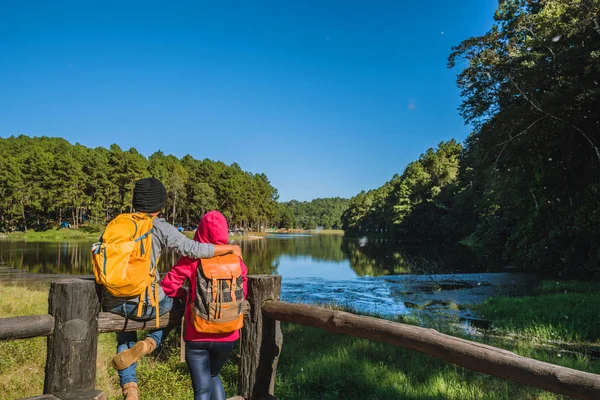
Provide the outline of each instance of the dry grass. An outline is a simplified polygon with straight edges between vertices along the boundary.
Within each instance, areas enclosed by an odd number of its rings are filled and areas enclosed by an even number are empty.
[[[40,395],[43,391],[44,369],[46,357],[46,338],[38,338],[0,342],[0,398],[5,399],[12,399]],[[42,314],[47,313],[49,283],[24,283],[0,283],[0,318],[18,316]],[[110,366],[110,361],[116,348],[116,342],[114,334],[101,334],[99,338],[97,358],[97,372],[96,387],[100,388],[105,391],[109,398],[120,399],[120,393],[117,374]]]

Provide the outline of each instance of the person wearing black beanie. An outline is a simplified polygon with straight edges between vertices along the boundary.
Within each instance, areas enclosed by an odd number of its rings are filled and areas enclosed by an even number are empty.
[[[226,244],[218,245],[201,243],[188,238],[163,218],[158,217],[159,212],[165,207],[167,200],[167,192],[161,181],[152,177],[141,179],[135,183],[132,202],[135,213],[124,216],[133,219],[136,233],[130,233],[136,236],[138,227],[135,221],[141,218],[152,218],[152,228],[147,234],[151,241],[151,248],[149,272],[155,270],[155,283],[161,280],[156,268],[161,252],[166,249],[172,250],[180,256],[186,256],[193,259],[206,258],[232,253],[241,257],[241,250],[239,246]],[[171,328],[151,330],[144,340],[137,341],[136,332],[117,332],[117,354],[113,357],[112,364],[117,369],[125,400],[138,400],[138,389],[136,371],[136,361],[143,356],[151,353],[162,341]],[[152,302],[147,294],[141,309],[143,313],[138,317],[140,296],[128,297],[117,297],[105,290],[103,295],[102,306],[103,310],[136,320],[149,320],[155,318],[157,312],[162,315],[170,311],[173,306],[173,299],[166,296],[161,286],[156,284],[153,295],[158,291],[158,307],[151,306]],[[102,239],[97,245],[103,245]]]
[[[161,181],[153,177],[145,178],[137,181],[134,188],[132,206],[138,212],[152,213],[161,211],[166,204],[167,198],[167,192]]]

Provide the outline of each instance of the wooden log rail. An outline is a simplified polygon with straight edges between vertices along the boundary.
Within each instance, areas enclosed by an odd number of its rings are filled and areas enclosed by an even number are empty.
[[[448,362],[497,377],[544,389],[548,391],[582,399],[600,399],[600,375],[589,373],[520,356],[510,351],[440,333],[436,330],[430,329],[319,307],[275,301],[266,301],[262,307],[262,314],[269,318],[327,330],[328,332],[348,335],[389,344],[425,353]]]
[[[245,315],[242,333],[238,396],[239,400],[274,399],[274,384],[277,365],[282,346],[281,321],[323,329],[331,333],[344,334],[381,342],[421,352],[476,371],[580,399],[600,399],[600,376],[519,356],[509,351],[443,334],[434,330],[308,305],[280,302],[281,276],[253,275],[248,277],[250,312]],[[155,321],[138,322],[109,313],[99,312],[99,303],[93,280],[69,279],[52,283],[49,296],[49,315],[6,318],[0,319],[0,340],[9,340],[48,336],[48,343],[44,392],[48,398],[71,398],[69,393],[94,393],[97,337],[99,332],[131,331],[155,328]],[[175,311],[161,317],[160,327],[177,326],[181,323],[182,311]],[[101,397],[84,397],[88,399]]]
[[[51,315],[46,315],[24,316],[18,317],[0,318],[0,340],[12,340],[48,336],[53,335],[55,324],[55,318]],[[111,332],[132,331],[156,329],[155,320],[143,321],[137,321],[129,319],[107,312],[100,312],[98,315],[98,333]],[[181,318],[183,314],[183,310],[178,310],[173,312],[161,315],[159,327],[178,326],[181,322]]]

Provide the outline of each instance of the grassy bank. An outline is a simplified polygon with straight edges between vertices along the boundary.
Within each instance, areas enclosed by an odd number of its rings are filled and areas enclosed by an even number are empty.
[[[586,344],[600,345],[600,320],[598,314],[600,307],[600,284],[591,282],[567,281],[544,281],[536,295],[516,298],[505,297],[493,298],[475,307],[486,318],[492,321],[494,328],[501,333],[510,333],[545,341],[568,342]]]
[[[284,343],[279,363],[275,395],[280,399],[384,399],[384,398],[404,398],[404,399],[561,399],[563,397],[463,369],[413,351],[339,335],[333,335],[321,330],[283,323]],[[0,342],[0,391],[8,399],[42,394],[46,339]],[[186,365],[179,362],[178,335],[174,330],[169,336],[160,353],[139,361],[138,372],[143,399],[188,399],[192,397],[191,383]],[[505,348],[527,357],[600,374],[600,361],[592,361],[580,355],[561,354],[558,350],[540,351],[531,345],[541,329],[521,329],[518,337],[505,340],[487,340],[486,343]],[[28,287],[0,283],[0,317],[46,313],[48,285]],[[97,387],[106,391],[110,399],[120,399],[120,392],[116,373],[109,365],[116,345],[113,334],[100,334]],[[237,349],[221,373],[229,397],[235,394],[237,385]],[[494,324],[500,326],[509,320],[525,321],[532,317],[525,306],[511,308],[511,314],[499,314],[494,319]],[[587,314],[570,313],[573,332],[580,332],[580,327],[587,326],[587,322],[578,318],[587,318]],[[598,342],[598,330],[583,328],[586,340]],[[554,296],[559,294],[548,289],[538,296]],[[484,307],[490,307],[502,299],[490,300]],[[546,325],[553,321],[532,322],[531,325]],[[598,296],[594,292],[586,292],[591,298]],[[599,309],[591,304],[588,309]],[[522,299],[512,299],[518,304]],[[543,312],[549,315],[552,309]]]
[[[339,235],[343,235],[345,231],[341,230],[311,230],[289,229],[284,229],[280,230],[265,232],[249,232],[245,235],[235,235],[229,236],[229,240],[231,241],[250,240],[259,239],[266,236],[270,234],[310,234]],[[193,238],[195,232],[191,231],[185,231],[184,233],[188,238]]]
[[[6,234],[0,234],[0,240],[24,241],[35,242],[63,242],[67,241],[71,242],[76,241],[93,241],[98,239],[102,233],[102,230],[86,230],[64,229],[56,230],[52,230],[37,232],[33,231],[23,232],[14,232]],[[231,240],[250,240],[267,235],[264,233],[251,233],[248,235],[236,235],[228,237]],[[194,235],[194,231],[185,231],[184,233],[188,238],[192,239]]]
[[[270,232],[273,233],[301,233],[320,234],[324,234],[341,235],[345,234],[343,230],[329,229],[280,229]]]
[[[99,231],[93,231],[69,229],[64,229],[56,230],[52,230],[37,232],[33,231],[23,232],[14,232],[5,234],[5,240],[25,241],[34,242],[53,242],[76,241],[90,241],[97,240],[102,233]]]

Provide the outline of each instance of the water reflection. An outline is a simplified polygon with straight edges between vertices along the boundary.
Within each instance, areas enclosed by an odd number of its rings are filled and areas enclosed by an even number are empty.
[[[335,264],[347,262],[347,258],[343,251],[341,246],[343,239],[341,235],[285,235],[270,235],[262,239],[249,240],[240,242],[244,256],[244,260],[251,273],[280,274],[284,275],[284,271],[291,272],[294,266],[294,260],[301,259],[324,262],[320,270],[324,271],[331,267],[336,268]],[[348,270],[349,274],[344,278],[350,278],[354,275]],[[316,276],[321,276],[318,270],[315,270]],[[280,270],[282,264],[284,269]]]
[[[342,242],[342,249],[348,258],[352,269],[358,276],[374,276],[396,274],[407,274],[412,272],[411,266],[401,251],[401,249],[394,245],[383,241],[375,242],[360,243],[356,241],[347,240]]]
[[[474,253],[467,247],[463,246],[449,247],[429,247],[405,246],[397,242],[380,239],[361,243],[360,240],[343,240],[341,244],[343,252],[349,260],[352,269],[359,276],[401,275],[408,274],[424,275],[431,274],[443,274],[486,270],[491,272],[492,268],[484,267],[475,257]]]
[[[402,247],[399,243],[369,240],[362,243],[335,235],[272,235],[265,238],[241,241],[245,262],[251,274],[282,274],[282,300],[294,302],[341,305],[360,311],[386,315],[410,315],[419,318],[429,316],[435,324],[449,317],[464,320],[476,320],[465,305],[475,304],[493,295],[512,294],[517,288],[525,292],[533,287],[532,281],[523,274],[481,274],[481,267],[466,248],[443,249]],[[37,278],[37,274],[67,274],[92,275],[90,243],[43,243],[0,241],[0,279],[8,280]],[[159,270],[164,273],[178,260],[174,252],[165,252],[160,259]],[[458,272],[471,272],[477,269],[478,273],[462,274]]]
[[[309,256],[299,256],[293,257],[289,255],[283,254],[279,258],[279,264],[278,273],[282,275],[285,279],[289,278],[293,279],[302,278],[317,278],[329,280],[342,280],[355,278],[355,275],[347,259],[340,262],[335,263],[324,260],[315,259]]]
[[[251,274],[272,274],[279,273],[280,258],[287,256],[287,260],[291,260],[301,257],[333,263],[347,262],[347,258],[341,249],[342,237],[330,235],[309,236],[279,236],[252,240],[245,240],[238,243],[242,248],[245,262]],[[5,241],[0,240],[0,264],[8,268],[34,274],[92,274],[90,249],[92,242],[70,242],[56,243]],[[159,271],[164,272],[168,271],[178,258],[174,252],[167,251],[162,254],[159,263]],[[348,268],[349,277],[354,276]]]
[[[292,277],[325,277],[329,279],[352,279],[359,277],[388,275],[449,273],[472,271],[477,264],[467,248],[445,249],[420,249],[403,247],[399,244],[386,241],[371,241],[361,244],[358,240],[346,239],[338,235],[271,235],[264,238],[239,242],[242,248],[246,264],[251,274],[279,274]],[[36,274],[91,274],[90,242],[37,243],[31,242],[0,241],[0,263],[9,268]],[[163,252],[159,264],[159,271],[166,272],[177,260],[177,256],[172,252]]]
[[[35,274],[91,274],[91,260],[90,249],[91,243],[67,242],[59,243],[27,242],[0,241],[0,264],[9,269]]]

